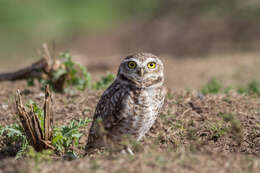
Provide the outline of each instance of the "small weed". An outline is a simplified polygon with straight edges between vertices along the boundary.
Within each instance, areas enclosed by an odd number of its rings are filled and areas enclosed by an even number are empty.
[[[226,88],[225,86],[224,93],[226,94],[230,92],[233,88],[231,86],[227,86]]]
[[[30,78],[28,79],[27,80],[27,85],[30,86],[34,86],[35,85],[34,80],[35,79]]]
[[[228,113],[219,113],[218,115],[222,117],[225,122],[230,124],[230,128],[227,128],[226,131],[230,133],[234,139],[235,140],[239,143],[241,142],[242,138],[242,129],[241,124],[239,120],[235,119],[233,115]]]
[[[254,95],[252,94],[260,95],[260,83],[255,80],[253,80],[250,82],[245,86],[237,87],[239,88],[235,89],[231,86],[227,86],[227,87],[222,86],[220,82],[214,77],[212,77],[209,82],[204,85],[201,90],[201,93],[205,95],[210,94],[216,94],[220,92],[222,92],[226,94],[230,92],[232,90],[236,90],[237,92],[237,93],[241,94]]]
[[[116,77],[113,74],[109,73],[105,76],[101,77],[100,81],[94,82],[93,81],[92,82],[90,73],[88,73],[86,68],[80,64],[77,63],[72,60],[72,56],[67,52],[60,54],[60,58],[62,65],[60,65],[60,68],[53,72],[51,78],[45,79],[41,78],[37,80],[40,84],[42,89],[44,89],[46,85],[50,85],[53,91],[60,92],[70,92],[76,89],[82,91],[86,89],[86,88],[99,90],[100,89],[106,89]],[[34,84],[34,79],[31,78],[27,80],[27,85],[29,86],[33,86]]]
[[[26,105],[26,106],[28,109],[32,109],[33,111],[37,116],[40,121],[41,128],[44,133],[44,113],[43,109],[42,109],[35,103],[31,100],[29,100],[29,101]]]
[[[50,85],[50,87],[55,91],[57,91],[61,88],[57,87],[57,83],[61,83],[65,82],[62,85],[63,89],[60,90],[63,91],[67,92],[72,89],[84,90],[89,87],[90,87],[91,78],[85,67],[79,64],[72,61],[72,56],[67,52],[60,54],[60,59],[62,63],[61,68],[60,68],[53,72],[52,77],[49,79],[42,79],[42,78],[38,80],[41,85],[41,88],[44,89],[46,85]],[[26,82],[30,85],[34,84],[34,80],[30,79]]]
[[[226,133],[226,130],[221,123],[217,123],[211,122],[213,123],[209,123],[208,128],[209,132],[210,130],[211,135],[211,139],[213,139],[215,141]]]
[[[228,97],[226,97],[222,99],[222,101],[227,103],[230,104],[232,103],[232,100]]]
[[[71,152],[71,147],[73,146],[77,147],[80,137],[84,134],[82,133],[81,133],[79,129],[86,126],[90,121],[88,118],[85,119],[77,121],[73,121],[68,125],[59,126],[54,128],[53,135],[52,143],[55,148],[59,151],[64,152]]]
[[[241,131],[241,126],[240,128],[241,124],[240,123],[237,119],[236,120],[232,114],[223,113],[225,114],[222,113],[218,114],[222,117],[225,122],[230,122],[232,130],[236,133],[240,133]]]
[[[97,90],[101,89],[105,89],[112,83],[115,78],[115,76],[113,74],[109,73],[105,76],[102,76],[100,80],[92,84],[92,89],[96,89]]]
[[[207,94],[215,94],[219,93],[222,87],[219,81],[214,77],[212,78],[211,78],[209,82],[204,86],[203,86],[201,90],[202,94],[206,95]]]
[[[191,127],[187,129],[187,139],[192,140],[197,140],[197,129],[193,127]]]
[[[81,119],[78,121],[71,121],[71,123],[67,125],[65,125],[54,127],[53,134],[52,143],[56,150],[60,152],[73,152],[74,156],[76,155],[71,148],[72,147],[77,147],[79,142],[80,137],[84,134],[80,132],[80,128],[85,127],[90,121],[91,120],[87,118],[85,119]],[[0,126],[0,136],[5,135],[8,140],[8,143],[18,143],[22,146],[21,147],[17,154],[17,157],[20,157],[24,155],[29,152],[29,155],[33,153],[29,148],[29,144],[28,140],[24,134],[24,130],[21,125],[16,124],[12,124],[8,126]],[[27,104],[26,105],[27,108],[32,108],[33,110],[39,118],[40,122],[41,128],[44,129],[43,125],[44,121],[43,116],[44,112],[35,102],[34,104],[32,101]],[[34,156],[38,158],[38,155]]]
[[[5,137],[7,141],[6,141],[8,145],[14,143],[18,143],[21,148],[20,149],[16,155],[17,158],[23,156],[26,151],[28,148],[29,144],[27,139],[25,135],[24,136],[24,131],[22,127],[20,125],[16,124],[10,124],[12,125],[4,126],[0,126],[0,136],[4,136]]]
[[[233,115],[228,113],[223,113],[221,112],[216,115],[223,118],[222,119],[226,122],[230,122],[229,121],[233,120]]]
[[[66,83],[68,86],[69,87],[74,87],[79,90],[84,90],[88,87],[90,87],[91,78],[85,67],[79,64],[72,61],[72,56],[67,52],[65,53],[61,53],[61,55],[60,56],[65,67],[65,69],[60,69],[56,72],[54,74],[54,80],[58,80],[61,76],[66,75],[68,75],[68,79],[67,79]],[[82,77],[82,78],[80,77],[81,75]]]
[[[253,94],[260,95],[260,87],[259,83],[255,80],[254,80],[250,82],[249,82],[247,86],[238,88],[237,92],[241,94]]]

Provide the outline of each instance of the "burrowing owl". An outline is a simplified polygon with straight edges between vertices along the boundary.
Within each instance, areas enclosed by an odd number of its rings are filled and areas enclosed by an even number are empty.
[[[97,105],[89,135],[86,147],[87,152],[90,149],[104,147],[108,140],[114,143],[121,143],[123,136],[129,136],[138,141],[147,133],[155,121],[159,111],[163,104],[165,96],[165,89],[163,85],[164,81],[164,76],[163,71],[164,69],[162,61],[155,55],[148,53],[138,53],[126,57],[120,64],[117,76],[115,80],[103,94],[100,99]],[[132,153],[129,149],[128,152]]]

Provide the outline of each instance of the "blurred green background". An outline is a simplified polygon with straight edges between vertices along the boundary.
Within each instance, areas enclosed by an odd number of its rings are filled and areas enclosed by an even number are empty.
[[[58,48],[63,49],[75,50],[92,56],[111,55],[143,50],[158,53],[174,55],[178,57],[189,56],[202,56],[211,52],[236,51],[251,51],[259,49],[260,31],[260,0],[254,0],[155,0],[100,0],[96,1],[92,0],[46,0],[42,1],[30,0],[0,0],[0,60],[21,57],[30,57],[35,55],[35,50],[39,48],[44,41],[49,43],[54,39]]]

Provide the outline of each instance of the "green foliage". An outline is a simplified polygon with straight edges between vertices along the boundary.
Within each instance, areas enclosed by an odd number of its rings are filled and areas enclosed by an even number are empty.
[[[115,78],[114,74],[109,73],[105,76],[102,76],[100,80],[95,82],[91,80],[91,76],[87,71],[85,67],[72,61],[72,56],[68,53],[62,53],[61,55],[62,61],[65,67],[65,69],[61,69],[57,71],[54,75],[54,80],[59,78],[63,75],[68,75],[68,80],[66,80],[66,86],[68,86],[69,87],[64,90],[70,91],[68,90],[75,88],[81,91],[87,89],[85,88],[98,90],[101,89],[106,89],[112,82]]]
[[[225,122],[229,122],[233,120],[233,115],[232,114],[224,113],[219,113],[218,116],[222,117]]]
[[[68,80],[66,80],[66,85],[68,85],[68,87],[74,87],[79,90],[84,90],[88,87],[89,89],[91,80],[90,74],[87,71],[85,67],[72,61],[72,57],[67,51],[66,53],[62,53],[60,57],[61,57],[63,64],[65,67],[65,69],[61,69],[54,73],[54,80],[56,80],[60,78],[60,77],[64,75],[68,75]],[[81,77],[82,74],[82,79]]]
[[[260,87],[259,83],[255,80],[254,80],[250,82],[249,82],[247,86],[238,88],[237,92],[241,94],[253,94],[260,95]]]
[[[112,83],[115,78],[115,76],[113,74],[109,73],[105,76],[102,76],[100,80],[94,83],[93,82],[92,88],[97,90],[101,89],[105,89]]]
[[[90,84],[91,80],[90,75],[87,71],[85,67],[73,61],[72,60],[72,56],[67,52],[65,53],[61,53],[60,55],[60,59],[62,63],[61,68],[60,68],[52,74],[52,78],[48,80],[46,79],[40,79],[38,80],[41,85],[41,88],[44,89],[46,85],[50,85],[51,88],[55,91],[57,91],[55,87],[55,84],[65,76],[66,76],[64,85],[65,87],[64,91],[67,92],[74,89],[83,90],[90,87]],[[30,78],[27,82],[28,85],[31,85],[35,83]]]
[[[219,81],[214,77],[212,78],[211,78],[209,82],[204,86],[202,87],[201,91],[204,95],[209,94],[215,94],[219,93],[222,87]]]
[[[53,128],[53,134],[52,143],[56,150],[60,152],[67,152],[68,154],[71,158],[76,156],[76,155],[73,150],[72,147],[78,147],[80,137],[84,134],[80,132],[80,128],[82,128],[86,126],[90,121],[90,120],[91,119],[87,118],[85,119],[81,119],[78,121],[73,120],[67,125],[58,126]],[[31,157],[36,159],[37,160],[41,159],[41,157],[45,157],[46,154],[49,155],[47,150],[46,153],[35,153],[35,151],[34,150],[29,148],[29,144],[28,140],[24,134],[24,130],[23,127],[17,124],[12,124],[8,126],[0,126],[0,136],[4,135],[8,141],[8,143],[17,143],[21,144],[21,147],[17,154],[17,158],[26,154]],[[37,104],[30,101],[26,106],[26,107],[31,109],[32,108],[35,113],[38,117],[39,118],[42,130],[44,130],[44,112]]]
[[[34,86],[35,84],[33,79],[31,78],[29,79],[27,79],[27,85],[30,86]]]
[[[235,118],[232,114],[228,113],[219,113],[218,116],[222,117],[225,122],[230,124],[230,128],[226,129],[226,131],[232,134],[233,139],[240,143],[242,140],[242,129],[240,121]]]
[[[102,76],[100,80],[95,82],[91,80],[91,76],[90,73],[88,73],[86,68],[80,64],[77,63],[72,60],[72,56],[67,52],[65,53],[61,53],[60,58],[62,63],[61,68],[54,72],[51,79],[38,79],[38,80],[43,90],[47,84],[48,85],[55,91],[60,91],[56,89],[55,88],[56,83],[64,77],[65,77],[64,91],[67,92],[73,91],[75,89],[82,91],[86,89],[86,88],[91,89],[99,90],[100,89],[106,89],[112,82],[115,78],[114,74],[109,73],[105,76]],[[28,79],[27,81],[27,85],[29,86],[33,86],[34,84],[34,80],[32,79]]]
[[[26,106],[28,109],[32,109],[33,111],[37,116],[40,121],[41,128],[44,133],[44,112],[42,108],[41,108],[35,103],[31,100],[29,100],[29,101],[26,105]]]
[[[22,126],[17,124],[10,124],[12,125],[4,126],[0,126],[0,136],[4,135],[6,138],[8,143],[18,143],[20,146],[20,148],[17,154],[16,155],[17,158],[24,156],[28,150],[29,144],[27,137],[25,135],[24,130]],[[30,100],[26,105],[27,108],[33,110],[37,116],[39,118],[42,131],[44,131],[44,112],[37,104]]]
[[[21,157],[26,151],[29,145],[28,141],[25,135],[24,136],[24,132],[23,127],[17,124],[12,124],[10,125],[4,126],[0,126],[0,136],[5,136],[6,140],[7,138],[7,143],[11,144],[14,143],[18,143],[20,146],[21,147],[16,156],[17,157]]]
[[[82,119],[77,122],[78,121],[72,121],[69,125],[63,126],[65,125],[61,126],[55,127],[53,131],[53,136],[52,143],[53,145],[57,150],[62,152],[66,151],[71,151],[70,147],[75,146],[77,148],[80,137],[84,134],[80,132],[80,128],[84,127],[91,121],[87,118],[83,120]]]
[[[215,140],[216,140],[222,136],[226,133],[226,130],[224,126],[220,123],[216,123],[212,122],[213,123],[209,123],[208,127],[208,131],[209,130],[211,134],[211,138]]]
[[[230,86],[226,87],[222,86],[222,84],[214,77],[212,77],[209,82],[204,85],[201,90],[202,94],[206,95],[209,94],[216,94],[221,92],[226,93],[231,92],[229,91],[234,90],[236,89],[232,89],[235,88]],[[253,80],[246,85],[246,86],[239,87],[236,90],[239,94],[256,95],[260,95],[260,85],[258,81],[254,80]]]

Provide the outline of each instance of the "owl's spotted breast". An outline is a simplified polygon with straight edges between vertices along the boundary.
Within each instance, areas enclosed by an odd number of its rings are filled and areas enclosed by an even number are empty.
[[[135,89],[133,90],[129,90],[128,96],[123,100],[125,106],[126,105],[121,111],[121,116],[125,118],[118,124],[117,128],[112,130],[112,133],[117,135],[114,136],[130,135],[134,136],[137,140],[139,140],[146,134],[153,124],[156,118],[160,108],[162,105],[164,98],[164,97],[159,100],[155,100],[153,99],[158,91],[160,92],[160,89],[148,89],[150,90],[144,89]]]

